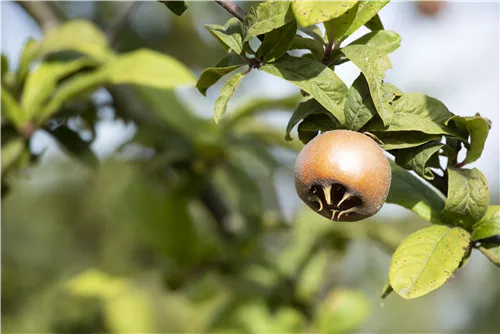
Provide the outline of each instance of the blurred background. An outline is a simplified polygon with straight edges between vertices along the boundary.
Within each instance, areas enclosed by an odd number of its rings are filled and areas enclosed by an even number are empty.
[[[293,165],[300,141],[284,142],[285,127],[299,96],[298,88],[264,73],[251,71],[228,106],[226,123],[218,127],[211,121],[213,105],[225,80],[212,87],[205,98],[194,88],[179,89],[175,93],[140,87],[121,87],[99,90],[88,101],[75,101],[67,111],[80,110],[71,123],[101,161],[96,171],[75,159],[48,134],[38,130],[29,142],[33,153],[42,153],[38,162],[9,177],[9,191],[2,199],[2,330],[6,333],[135,333],[224,332],[273,333],[321,332],[326,333],[388,333],[393,332],[500,333],[500,270],[475,250],[469,262],[443,287],[417,300],[404,300],[393,293],[381,305],[380,294],[386,280],[392,251],[405,236],[427,224],[407,210],[388,204],[373,218],[353,224],[334,224],[305,208],[293,191]],[[390,56],[393,66],[385,79],[405,92],[421,92],[441,100],[455,115],[472,116],[477,112],[491,120],[493,125],[481,159],[472,165],[486,174],[491,190],[491,204],[499,205],[499,2],[393,2],[379,12],[385,27],[402,35],[402,46]],[[90,20],[113,37],[113,47],[118,53],[145,47],[164,52],[186,64],[198,76],[205,68],[217,64],[225,52],[203,26],[209,23],[224,24],[230,15],[214,2],[189,2],[189,9],[179,18],[157,2],[70,2],[51,2],[49,7],[58,21],[80,18]],[[8,57],[11,72],[18,64],[21,51],[29,36],[39,40],[43,35],[36,13],[31,16],[17,2],[1,2],[2,52]],[[359,73],[352,64],[335,67],[340,77],[350,86]],[[244,10],[259,3],[237,2]],[[363,28],[346,42],[369,31]]]

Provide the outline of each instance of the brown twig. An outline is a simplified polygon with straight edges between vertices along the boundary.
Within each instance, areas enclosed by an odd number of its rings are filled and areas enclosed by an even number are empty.
[[[230,0],[216,0],[217,5],[218,4],[225,9],[232,15],[242,22],[244,21],[244,18],[246,14],[246,12],[240,7],[237,4]]]

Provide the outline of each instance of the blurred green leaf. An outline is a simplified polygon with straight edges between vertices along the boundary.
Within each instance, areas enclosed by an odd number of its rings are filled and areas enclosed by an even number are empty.
[[[469,233],[462,229],[457,227],[452,228],[445,226],[432,226],[420,230],[412,234],[403,241],[395,252],[392,259],[389,274],[390,283],[394,290],[402,297],[406,299],[416,298],[424,295],[438,288],[448,280],[459,266],[463,258],[469,250],[470,244],[470,237]]]
[[[259,4],[256,9],[251,6],[244,18],[244,29],[245,35],[244,42],[256,37],[259,35],[267,33],[284,25],[293,20],[294,16],[291,8],[291,2],[287,1],[266,1]]]
[[[220,43],[227,51],[233,50],[237,54],[243,54],[243,28],[241,23],[238,19],[233,17],[234,18],[230,18],[224,26],[213,24],[206,24],[205,27]]]
[[[70,155],[89,167],[96,168],[98,164],[98,159],[90,148],[91,142],[86,142],[75,132],[64,125],[62,125],[54,129],[49,131],[49,132],[58,142],[63,149]]]
[[[175,15],[180,16],[188,9],[188,4],[185,2],[187,1],[158,1],[164,4],[169,10],[175,14]]]
[[[489,133],[491,126],[487,120],[479,116],[469,117],[453,116],[444,123],[447,125],[452,122],[466,129],[470,137],[470,148],[468,148],[467,153],[465,160],[461,164],[463,165],[471,163],[479,159],[483,151],[485,143]]]
[[[380,30],[376,31],[373,31],[357,39],[348,45],[366,45],[378,48],[388,54],[396,50],[400,47],[401,37],[400,35],[393,31],[387,30]]]
[[[16,75],[16,85],[21,88],[28,73],[30,68],[31,63],[39,47],[37,42],[34,39],[30,38],[25,43],[21,52],[19,63]]]
[[[344,106],[344,110],[346,122],[345,125],[347,129],[357,131],[363,127],[376,113],[376,109],[371,96],[368,84],[364,75],[360,74],[349,89],[347,95]]]
[[[314,326],[318,332],[322,334],[333,333],[351,333],[360,327],[366,320],[370,312],[370,305],[366,296],[360,292],[346,289],[335,289],[317,306],[313,320]]]
[[[497,206],[489,206],[484,216],[477,222],[473,225],[472,240],[475,241],[492,237],[496,235],[500,235],[500,206],[496,205]]]
[[[393,113],[393,107],[384,97],[384,91],[382,88],[382,82],[385,76],[385,72],[392,67],[392,65],[386,53],[380,49],[366,45],[350,45],[340,49],[361,71],[364,75],[368,83],[373,102],[379,115],[382,119],[384,124],[386,125],[390,124]]]
[[[330,20],[339,17],[356,4],[356,1],[337,1],[333,2],[317,1],[294,1],[292,4],[292,9],[298,24],[303,27],[305,27]]]
[[[395,160],[397,164],[409,170],[413,170],[420,176],[428,180],[434,180],[434,174],[431,170],[427,165],[430,159],[437,154],[444,145],[439,142],[435,141],[431,141],[421,146],[414,148],[401,149],[396,152],[396,158]]]
[[[372,31],[379,30],[384,30],[384,27],[379,15],[378,14],[374,16],[369,20],[369,21],[365,23],[365,26]]]
[[[316,60],[320,61],[322,60],[324,55],[324,51],[323,44],[314,39],[304,38],[299,36],[295,36],[293,40],[292,44],[289,49],[291,50],[300,49],[306,49],[311,51],[311,53]]]
[[[490,192],[486,178],[478,169],[460,169],[448,168],[448,195],[445,206],[443,210],[443,214],[451,224],[460,225],[467,229],[471,228],[472,225],[480,220],[487,211],[490,198]]]
[[[5,89],[3,85],[1,87],[1,103],[2,117],[5,117],[13,123],[17,129],[21,129],[25,123],[28,119],[25,113],[21,108],[13,96]]]
[[[307,264],[301,276],[298,278],[296,292],[299,299],[310,302],[315,300],[328,278],[327,275],[327,269],[332,257],[328,250],[319,250],[310,260]]]
[[[411,210],[424,219],[433,223],[438,224],[442,223],[441,212],[445,205],[445,201],[438,193],[428,186],[423,184],[421,180],[403,168],[395,164],[393,161],[389,160],[391,166],[392,176],[390,191],[386,202],[396,204]]]
[[[311,95],[337,118],[342,123],[345,121],[343,111],[344,100],[347,93],[347,88],[343,81],[330,69],[324,65],[314,60],[289,56],[285,55],[275,62],[271,64],[267,64],[259,68],[263,71],[289,81],[302,89]]]
[[[220,95],[217,99],[215,103],[214,110],[214,120],[217,125],[223,117],[226,111],[228,103],[233,96],[237,89],[241,81],[244,77],[246,73],[239,73],[232,76],[226,83],[222,89]]]
[[[333,41],[337,45],[338,45],[353,33],[372,19],[383,7],[389,3],[389,1],[359,1],[351,9],[341,16],[326,23],[325,26],[329,39]]]
[[[290,48],[294,40],[295,35],[297,30],[297,25],[295,21],[290,21],[282,27],[275,29],[270,32],[264,35],[264,39],[257,51],[257,59],[263,59],[264,62],[272,62],[276,60],[285,54]]]
[[[27,76],[27,77],[21,100],[21,106],[29,119],[34,117],[41,111],[43,106],[55,90],[59,81],[65,77],[84,68],[94,66],[95,62],[86,58],[82,58],[69,62],[44,62]]]
[[[208,68],[203,71],[198,80],[196,86],[200,93],[206,96],[206,91],[219,80],[224,76],[241,67],[242,66],[247,65],[247,63],[243,58],[239,56],[234,54],[230,54],[221,60],[218,64],[213,67]]]
[[[27,148],[25,141],[21,138],[17,138],[12,140],[4,144],[2,141],[1,154],[1,171],[3,176],[5,172],[9,170],[21,157]]]
[[[9,64],[8,59],[2,52],[1,57],[1,75],[2,79],[3,79],[5,72],[6,74],[9,70]]]
[[[500,245],[495,244],[491,244],[485,243],[479,247],[480,252],[484,255],[493,263],[497,266],[500,267]]]

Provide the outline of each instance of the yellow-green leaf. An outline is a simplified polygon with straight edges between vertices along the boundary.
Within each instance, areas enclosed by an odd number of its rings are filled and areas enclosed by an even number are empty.
[[[356,5],[357,1],[315,1],[302,0],[292,2],[292,8],[297,22],[300,26],[305,27],[336,18],[340,16],[355,5]]]

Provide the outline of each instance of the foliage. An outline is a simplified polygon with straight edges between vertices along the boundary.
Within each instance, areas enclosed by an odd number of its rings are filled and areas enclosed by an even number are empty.
[[[244,17],[233,17],[223,24],[206,24],[206,29],[222,48],[225,55],[216,65],[205,69],[196,80],[193,72],[177,58],[144,47],[120,53],[105,33],[89,20],[68,20],[46,33],[40,41],[27,41],[15,72],[2,54],[2,202],[13,205],[23,199],[36,203],[38,196],[24,193],[19,177],[27,171],[36,179],[43,178],[43,165],[36,167],[44,152],[36,154],[29,148],[36,130],[49,134],[83,169],[72,162],[55,168],[77,170],[68,187],[56,187],[46,200],[50,207],[69,202],[61,218],[47,215],[35,229],[50,228],[77,245],[72,255],[80,256],[81,264],[71,264],[61,251],[59,261],[71,268],[62,288],[51,289],[49,283],[57,274],[56,260],[39,278],[37,265],[28,268],[40,291],[27,289],[37,303],[87,306],[66,319],[57,317],[57,310],[47,307],[44,320],[26,321],[32,314],[18,305],[29,297],[4,297],[11,309],[2,329],[21,331],[102,332],[298,332],[347,333],[361,327],[371,309],[365,294],[329,282],[327,271],[338,264],[350,242],[368,237],[394,252],[384,298],[393,290],[405,299],[420,297],[440,287],[467,262],[472,246],[500,267],[498,206],[489,205],[489,188],[480,170],[463,168],[480,158],[491,124],[478,114],[469,118],[455,115],[439,100],[419,93],[405,93],[383,79],[392,66],[388,54],[400,48],[401,36],[384,28],[377,14],[389,1],[266,1],[250,8]],[[434,225],[418,230],[404,239],[399,231],[372,221],[358,224],[334,224],[308,210],[299,212],[288,225],[283,218],[272,179],[282,168],[292,168],[286,160],[320,132],[344,128],[367,134],[391,155],[392,181],[388,202],[402,206]],[[101,117],[94,93],[105,88],[110,94],[115,118],[135,124],[138,132],[108,161],[99,160],[92,150],[97,124]],[[251,71],[261,71],[295,84],[303,93],[283,98],[254,100],[233,109],[230,100]],[[214,122],[192,112],[178,97],[179,88],[196,86],[202,96],[218,82],[225,81],[214,106]],[[18,266],[26,252],[5,240],[11,256],[1,291],[17,285]],[[285,132],[262,123],[260,113],[283,108],[291,115]],[[360,75],[349,88],[335,72],[336,67],[350,61],[360,69]],[[190,9],[184,1],[160,1],[177,16],[187,15]],[[373,31],[344,46],[346,39],[364,25]],[[80,238],[96,240],[93,250],[79,251]],[[4,230],[13,234],[17,227],[10,221]],[[293,55],[290,50],[306,50],[302,56]],[[45,206],[39,206],[38,216],[45,217]],[[457,156],[465,149],[465,159],[459,162]],[[327,34],[323,35],[317,25],[323,25]],[[48,247],[54,240],[39,242]],[[80,217],[70,229],[75,214]],[[293,139],[295,125],[299,141]]]

